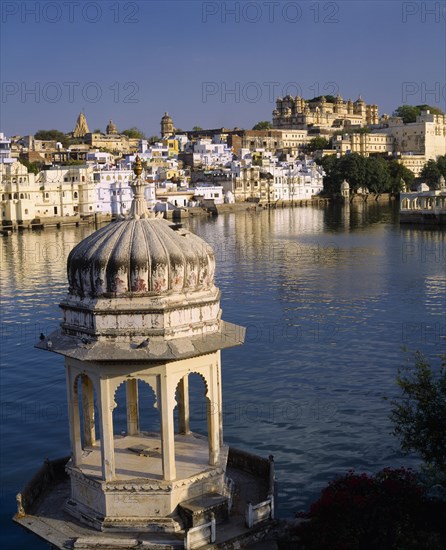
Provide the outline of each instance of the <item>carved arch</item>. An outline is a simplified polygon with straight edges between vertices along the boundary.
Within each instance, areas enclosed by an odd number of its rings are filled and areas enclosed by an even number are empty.
[[[156,386],[154,387],[153,383],[146,378],[142,375],[134,375],[130,376],[126,376],[116,381],[112,390],[112,398],[115,403],[115,397],[118,390],[123,384],[129,380],[139,380],[149,386],[153,393],[154,399],[154,408],[158,409],[158,399],[156,390]]]
[[[177,379],[175,381],[175,394],[176,392],[179,384],[182,378],[186,375],[188,376],[192,374],[197,374],[202,380],[204,384],[205,388],[204,396],[206,399],[210,399],[209,394],[209,381],[204,373],[199,371],[200,370],[191,370],[187,372],[179,375]]]

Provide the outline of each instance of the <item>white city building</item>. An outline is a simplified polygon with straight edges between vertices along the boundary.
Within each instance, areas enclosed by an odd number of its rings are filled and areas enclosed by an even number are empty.
[[[288,201],[309,199],[314,196],[319,194],[323,189],[323,179],[324,173],[322,167],[318,166],[314,161],[304,161],[306,162],[270,164],[266,171],[273,176],[273,200],[278,201]]]
[[[11,140],[7,139],[4,133],[0,132],[0,164],[14,163],[17,160],[11,157]]]
[[[125,215],[129,212],[133,196],[129,183],[134,177],[133,171],[129,169],[117,168],[113,169],[107,169],[96,171],[94,176],[96,199],[95,211],[105,214],[111,214],[112,216]],[[153,206],[156,202],[155,195],[155,185],[147,185],[145,192],[145,197],[149,207]]]

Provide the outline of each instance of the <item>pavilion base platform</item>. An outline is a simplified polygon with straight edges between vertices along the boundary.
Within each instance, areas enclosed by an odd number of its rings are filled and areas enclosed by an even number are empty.
[[[275,523],[272,514],[249,528],[246,523],[246,510],[249,503],[262,502],[271,492],[271,472],[268,468],[268,460],[230,448],[225,481],[230,480],[230,492],[205,491],[191,499],[179,502],[176,512],[168,517],[157,516],[153,517],[143,515],[139,518],[132,517],[115,521],[107,517],[97,519],[95,523],[77,515],[68,504],[72,499],[73,468],[67,458],[54,461],[47,461],[18,497],[18,512],[13,520],[48,542],[55,548],[89,550],[94,548],[108,550],[127,548],[143,548],[153,550],[167,550],[185,548],[241,549],[265,537],[272,529]],[[199,530],[202,523],[208,521],[211,515],[216,521],[214,541],[189,537],[192,530]],[[131,468],[126,464],[127,473],[122,472],[118,458],[116,471],[117,483],[125,482],[118,477],[133,472],[130,483],[142,482],[138,465],[135,461]],[[92,474],[96,462],[94,448],[82,466],[84,476]],[[139,444],[124,437],[122,449],[127,449],[129,443],[133,448]],[[130,491],[115,500],[124,501],[134,494]],[[176,459],[179,464],[180,448],[176,440]],[[157,466],[153,460],[150,473],[155,475]],[[183,472],[189,472],[186,460]],[[154,483],[163,483],[160,479],[154,478]],[[147,458],[134,453],[136,458]],[[206,470],[217,468],[207,465]],[[172,486],[180,480],[174,480]]]
[[[182,522],[177,514],[178,506],[183,501],[200,497],[205,494],[224,495],[227,491],[225,481],[228,447],[222,446],[218,465],[212,466],[208,464],[209,451],[207,438],[193,433],[175,436],[175,456],[177,476],[174,481],[163,481],[160,436],[154,433],[142,433],[137,435],[115,436],[114,440],[115,456],[115,480],[104,482],[101,478],[101,455],[99,442],[84,450],[81,464],[75,467],[69,462],[66,468],[68,474],[71,478],[71,496],[65,504],[65,510],[82,522],[86,523],[99,530],[108,530],[125,529],[132,531],[176,532],[182,530]]]

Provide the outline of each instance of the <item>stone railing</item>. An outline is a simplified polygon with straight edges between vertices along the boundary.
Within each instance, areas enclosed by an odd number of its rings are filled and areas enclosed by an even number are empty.
[[[214,514],[212,514],[210,522],[192,528],[187,531],[186,537],[184,542],[184,546],[185,550],[192,550],[215,542],[216,538],[216,522]]]
[[[253,506],[249,501],[247,504],[245,515],[245,521],[248,528],[252,528],[256,524],[270,519],[274,519],[274,496],[270,495],[266,500]]]
[[[273,455],[270,455],[268,459],[269,470],[268,473],[268,495],[266,500],[254,505],[250,502],[247,503],[245,514],[245,519],[246,525],[250,528],[254,525],[263,521],[271,519],[272,521],[274,518],[274,511],[276,491],[276,487],[275,468]]]
[[[23,517],[32,510],[34,504],[50,485],[66,477],[65,466],[70,457],[63,458],[51,461],[47,459],[42,466],[36,473],[21,492],[16,495],[17,505],[17,517]]]

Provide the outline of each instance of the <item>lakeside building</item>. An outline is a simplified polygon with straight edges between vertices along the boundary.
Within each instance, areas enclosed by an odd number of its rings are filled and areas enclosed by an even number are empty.
[[[427,110],[422,112],[417,117],[415,122],[404,124],[401,118],[396,117],[392,117],[382,120],[377,131],[392,137],[394,141],[393,147],[393,151],[402,164],[413,171],[416,177],[419,176],[424,165],[429,160],[435,160],[442,155],[446,155],[446,115],[436,115]]]
[[[15,224],[43,218],[74,216],[87,216],[94,214],[95,198],[95,192],[91,168],[86,166],[66,167],[56,167],[40,172],[36,175],[29,173],[26,167],[18,162],[7,165],[0,165],[0,192],[1,196],[0,213],[0,220],[3,225]]]
[[[266,154],[265,158],[253,165],[251,157],[246,156],[244,161],[235,161],[230,165],[233,177],[229,188],[229,182],[223,185],[225,192],[229,191],[233,193],[236,202],[247,201],[257,201],[270,203],[279,201],[290,202],[297,200],[307,200],[321,193],[323,189],[323,169],[312,160],[306,160],[302,161],[292,158],[285,162],[279,162],[276,156]]]
[[[445,178],[441,176],[439,189],[430,191],[429,186],[423,183],[419,185],[416,192],[409,192],[405,191],[400,194],[400,223],[408,223],[432,225],[446,225],[446,185]]]
[[[436,115],[427,110],[421,112],[414,123],[404,123],[400,117],[383,117],[378,125],[371,128],[370,132],[362,133],[351,133],[333,136],[333,149],[340,155],[356,153],[366,156],[376,154],[391,155],[398,159],[401,163],[413,172],[416,177],[420,176],[422,169],[428,160],[437,158],[446,154],[446,115]]]
[[[296,129],[305,130],[309,128],[333,132],[344,127],[362,127],[379,123],[378,108],[377,104],[366,104],[360,95],[354,103],[350,98],[347,102],[338,94],[334,103],[329,102],[324,96],[313,100],[305,100],[299,96],[293,97],[289,94],[283,98],[279,97],[276,101],[276,107],[273,112],[273,129]]]

